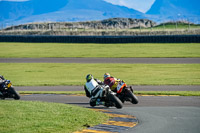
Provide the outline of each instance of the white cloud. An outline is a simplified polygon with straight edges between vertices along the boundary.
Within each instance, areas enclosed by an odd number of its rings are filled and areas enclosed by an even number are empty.
[[[117,5],[125,6],[129,8],[132,8],[139,11],[144,13],[147,12],[155,1],[156,0],[104,0],[104,1]]]
[[[30,0],[0,0],[1,1],[8,1],[17,2],[21,2],[28,1]]]

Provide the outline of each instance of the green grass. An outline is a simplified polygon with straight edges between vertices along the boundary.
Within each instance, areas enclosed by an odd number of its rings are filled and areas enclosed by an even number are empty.
[[[153,95],[157,96],[162,95],[168,95],[172,96],[170,95],[186,96],[200,96],[200,91],[134,91],[134,94],[139,95]],[[23,94],[59,94],[74,95],[85,95],[85,92],[83,91],[20,91],[18,92],[22,95]]]
[[[4,100],[0,100],[0,132],[3,133],[53,133],[57,132],[62,133],[69,133],[86,128],[87,125],[92,126],[97,125],[108,120],[110,118],[109,117],[102,113],[93,111],[88,109],[70,105],[64,104],[53,103],[37,102],[18,101],[8,100],[10,101]]]
[[[161,29],[165,28],[166,30],[169,29],[177,29],[175,28],[180,29],[189,29],[187,28],[195,29],[199,29],[200,27],[200,25],[196,24],[192,24],[188,25],[190,24],[177,23],[177,26],[176,23],[165,23],[163,24],[158,25],[152,28],[155,29]]]
[[[140,85],[200,85],[200,64],[97,64],[82,64],[74,63],[76,64],[52,63],[0,63],[1,74],[5,76],[5,78],[10,79],[14,85],[19,86],[33,86],[70,85],[83,85],[85,82],[85,76],[89,73],[93,74],[94,77],[103,80],[103,73],[107,72],[116,77],[125,80],[127,84]]]
[[[58,43],[0,43],[0,58],[15,58],[13,57],[20,58],[29,58],[52,57],[87,57],[109,57],[113,58],[120,57],[126,58],[124,57],[200,57],[200,53],[199,51],[200,47],[200,43],[192,44],[194,43],[174,44],[120,44],[80,44]]]

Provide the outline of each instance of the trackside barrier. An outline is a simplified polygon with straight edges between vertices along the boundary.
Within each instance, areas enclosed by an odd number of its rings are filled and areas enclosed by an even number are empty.
[[[200,43],[200,35],[170,35],[150,36],[50,36],[40,35],[36,36],[30,35],[0,35],[0,42],[28,42],[45,43],[49,42],[54,43]]]

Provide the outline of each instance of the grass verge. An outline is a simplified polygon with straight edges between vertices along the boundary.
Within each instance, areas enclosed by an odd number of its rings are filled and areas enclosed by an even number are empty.
[[[12,133],[16,132],[21,133],[37,133],[35,132],[50,133],[56,132],[63,133],[70,133],[74,131],[80,130],[87,127],[87,126],[91,126],[99,124],[108,120],[110,118],[104,114],[100,112],[96,112],[88,109],[70,105],[64,104],[39,102],[17,101],[5,101],[0,100],[0,129],[1,133]]]
[[[134,91],[134,94],[139,95],[153,95],[157,96],[162,95],[170,95],[185,96],[200,96],[200,91]],[[85,92],[83,91],[19,91],[19,93],[23,95],[24,94],[59,94],[74,95],[85,95]]]
[[[163,23],[159,25],[153,27],[152,29],[162,29],[166,30],[173,29],[173,30],[178,29],[186,29],[184,30],[191,29],[199,29],[200,27],[200,25],[198,24],[188,24],[184,23],[186,24],[182,23],[174,23],[176,22],[172,23],[168,22],[170,23]]]
[[[4,75],[4,77],[12,81],[14,86],[44,86],[67,85],[83,85],[85,82],[85,76],[89,73],[93,74],[94,77],[103,80],[103,73],[108,72],[113,76],[125,80],[127,84],[138,85],[200,85],[200,64],[82,64],[74,63],[76,64],[52,63],[0,63],[0,70],[6,70],[1,72],[1,75]]]
[[[130,57],[186,57],[184,58],[191,57],[200,57],[200,53],[199,51],[200,47],[200,43],[188,43],[176,44],[172,43],[168,44],[164,43],[155,44],[157,43],[151,44],[144,44],[140,43],[140,44],[135,43],[125,44],[81,44],[59,43],[8,43],[2,42],[0,45],[1,49],[0,50],[0,58],[29,58],[52,57],[82,57],[80,58],[89,57],[105,57],[103,58],[110,57],[114,58],[119,57],[125,57],[123,58]],[[8,52],[4,49],[8,49],[13,52]]]

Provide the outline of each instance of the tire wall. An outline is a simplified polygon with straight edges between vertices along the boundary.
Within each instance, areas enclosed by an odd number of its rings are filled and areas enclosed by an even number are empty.
[[[54,43],[200,43],[200,35],[173,35],[153,36],[30,36],[18,35],[20,36],[12,35],[0,35],[0,42],[28,42],[45,43],[49,42]]]

